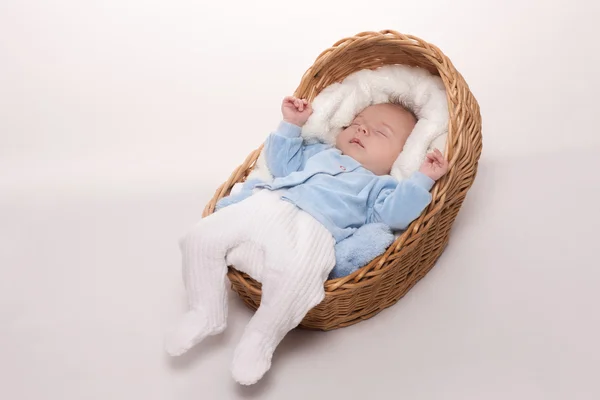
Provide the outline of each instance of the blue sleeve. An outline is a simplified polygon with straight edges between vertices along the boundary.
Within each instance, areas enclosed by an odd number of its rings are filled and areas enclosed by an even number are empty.
[[[275,177],[281,177],[286,176],[293,172],[301,170],[304,167],[306,160],[327,147],[325,144],[319,143],[305,145],[301,136],[301,128],[293,124],[282,121],[277,130],[270,135],[265,142],[264,151],[266,162],[271,174]]]
[[[394,230],[406,230],[411,223],[418,218],[431,201],[432,197],[429,191],[435,182],[424,174],[417,172],[408,179],[399,182],[395,188],[386,185],[379,193],[375,201],[367,222],[380,222],[384,223]]]

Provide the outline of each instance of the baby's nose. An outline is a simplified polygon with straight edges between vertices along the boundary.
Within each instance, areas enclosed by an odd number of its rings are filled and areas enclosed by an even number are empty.
[[[367,136],[369,135],[368,131],[365,127],[361,126],[359,128],[359,132],[364,135]]]

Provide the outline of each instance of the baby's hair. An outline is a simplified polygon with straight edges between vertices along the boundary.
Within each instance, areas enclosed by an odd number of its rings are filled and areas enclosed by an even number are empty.
[[[398,97],[392,97],[389,102],[392,104],[402,107],[403,109],[411,114],[416,123],[419,119],[411,107],[403,101]]]

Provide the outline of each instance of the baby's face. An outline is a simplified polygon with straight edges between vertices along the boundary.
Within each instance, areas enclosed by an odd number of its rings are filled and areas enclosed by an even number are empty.
[[[343,130],[337,137],[336,146],[342,153],[355,159],[367,169],[377,175],[385,175],[390,173],[393,164],[402,150],[406,140],[412,131],[416,123],[414,116],[399,105],[386,103],[371,106],[366,108],[353,120],[352,124]]]

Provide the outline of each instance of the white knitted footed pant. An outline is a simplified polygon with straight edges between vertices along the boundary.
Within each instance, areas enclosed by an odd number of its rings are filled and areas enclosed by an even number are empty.
[[[270,367],[273,352],[285,335],[299,324],[308,311],[324,299],[324,284],[335,263],[334,247],[335,240],[326,228],[306,212],[302,211],[273,192],[263,190],[243,201],[227,207],[201,220],[181,241],[183,261],[183,275],[190,309],[175,328],[166,337],[166,349],[172,355],[182,354],[208,336],[222,332],[226,328],[227,300],[226,274],[228,262],[262,283],[262,297],[260,306],[247,326],[240,342],[235,350],[232,365],[232,373],[235,380],[243,384],[252,384],[258,381]]]

